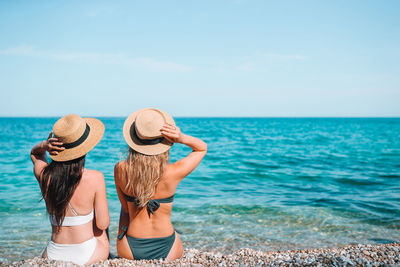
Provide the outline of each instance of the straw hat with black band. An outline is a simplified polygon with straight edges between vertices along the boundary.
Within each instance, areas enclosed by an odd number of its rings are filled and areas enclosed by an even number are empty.
[[[144,108],[132,113],[125,121],[123,128],[123,132],[124,138],[129,146],[134,150],[145,155],[156,155],[161,154],[170,149],[173,144],[163,137],[161,133],[161,128],[167,123],[175,125],[173,118],[167,113],[155,108]]]
[[[82,118],[78,115],[72,114],[61,118],[53,125],[53,134],[59,141],[63,143],[64,150],[55,155],[49,155],[53,160],[59,162],[69,161],[83,156],[95,147],[101,139],[104,133],[105,128],[103,124],[100,120],[93,118]]]

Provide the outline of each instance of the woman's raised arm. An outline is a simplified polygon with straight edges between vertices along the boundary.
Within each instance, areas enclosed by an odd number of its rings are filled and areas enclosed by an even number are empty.
[[[192,172],[196,168],[207,153],[207,144],[202,140],[198,138],[184,134],[181,131],[179,127],[170,124],[166,124],[161,130],[161,132],[166,139],[171,142],[176,143],[180,143],[188,146],[194,150],[186,157],[172,164],[174,174],[178,179],[182,179]]]
[[[51,132],[48,138],[48,139],[41,142],[37,144],[32,148],[31,153],[31,159],[34,165],[34,174],[37,179],[39,179],[41,174],[43,170],[48,164],[46,153],[47,150],[51,155],[56,155],[65,149],[62,147],[63,143],[59,142],[57,138],[52,137],[52,133]]]

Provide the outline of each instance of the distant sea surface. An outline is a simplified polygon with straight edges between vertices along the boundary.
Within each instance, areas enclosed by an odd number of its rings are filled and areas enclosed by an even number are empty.
[[[182,181],[177,190],[173,208],[172,221],[175,228],[180,232],[185,247],[228,252],[245,247],[263,250],[276,250],[339,246],[354,243],[387,243],[400,240],[400,119],[394,118],[229,118],[177,118],[176,121],[184,133],[198,137],[206,141],[208,145],[208,153],[197,169]],[[11,261],[25,259],[40,255],[50,238],[51,228],[39,187],[33,175],[29,149],[47,137],[57,118],[0,118],[0,261]],[[111,251],[116,253],[115,243],[119,216],[120,206],[113,180],[113,166],[120,160],[125,158],[128,148],[122,136],[123,118],[101,118],[106,128],[103,140],[87,155],[86,168],[99,170],[105,174],[111,222],[110,227]],[[171,150],[171,162],[188,154],[191,150],[180,144],[175,144]]]

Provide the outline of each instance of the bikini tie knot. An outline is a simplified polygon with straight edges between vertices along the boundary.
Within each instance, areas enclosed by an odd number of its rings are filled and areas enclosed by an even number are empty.
[[[149,211],[152,213],[150,214],[154,214],[154,210],[155,212],[160,206],[160,205],[159,201],[151,199],[148,204],[147,206]]]

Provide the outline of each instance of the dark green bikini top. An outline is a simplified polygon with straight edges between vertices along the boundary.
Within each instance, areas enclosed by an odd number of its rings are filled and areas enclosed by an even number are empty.
[[[151,199],[147,205],[148,210],[153,214],[154,214],[154,210],[155,211],[160,207],[160,203],[172,203],[174,199],[174,195],[172,195],[172,196],[168,198],[156,199]],[[137,199],[135,197],[124,194],[125,199],[129,202],[133,202],[137,207],[139,204],[139,203]]]

